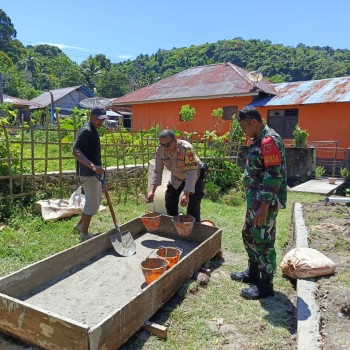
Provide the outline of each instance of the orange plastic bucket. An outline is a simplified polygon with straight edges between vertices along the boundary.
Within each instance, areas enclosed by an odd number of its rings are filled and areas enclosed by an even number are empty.
[[[147,213],[141,217],[141,220],[148,232],[152,232],[157,231],[160,225],[160,220],[161,216],[159,214],[153,213]]]
[[[180,237],[181,236],[188,236],[191,234],[194,222],[195,222],[195,218],[193,216],[189,215],[184,215],[180,214],[172,218],[176,229]]]
[[[183,251],[181,248],[175,247],[159,247],[157,251],[156,252],[157,257],[166,259],[167,260],[169,264],[169,268],[176,264],[179,261]]]
[[[146,283],[149,284],[158,278],[168,269],[169,263],[166,259],[160,258],[146,258],[145,260],[140,263],[140,266],[144,275]]]

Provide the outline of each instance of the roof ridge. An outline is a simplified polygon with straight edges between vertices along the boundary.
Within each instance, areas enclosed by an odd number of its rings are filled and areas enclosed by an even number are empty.
[[[326,83],[327,81],[339,79],[350,79],[350,76],[343,76],[339,77],[335,77],[319,79],[305,80],[291,81],[289,82],[275,83],[271,85],[277,86],[275,85],[287,84],[298,83],[315,82],[319,81],[320,82],[322,81]]]
[[[253,86],[252,81],[249,80],[246,75],[242,75],[240,71],[236,68],[239,68],[247,72],[248,74],[248,71],[247,71],[243,68],[237,66],[230,62],[225,62],[226,65],[228,65],[239,75],[247,82],[251,85]]]

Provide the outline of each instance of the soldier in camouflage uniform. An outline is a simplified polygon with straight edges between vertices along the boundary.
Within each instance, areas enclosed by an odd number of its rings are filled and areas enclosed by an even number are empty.
[[[147,202],[153,202],[156,189],[162,183],[162,175],[164,166],[171,172],[171,176],[165,195],[165,204],[168,215],[174,216],[178,215],[178,205],[181,193],[183,192],[180,202],[182,206],[187,206],[187,214],[192,215],[198,223],[200,220],[200,206],[203,195],[204,180],[207,168],[197,156],[191,144],[184,140],[177,139],[172,129],[166,129],[160,132],[159,137],[160,144],[156,151],[154,173],[151,181],[151,185],[147,197]]]
[[[245,221],[242,231],[243,243],[248,255],[248,270],[241,272],[232,272],[231,279],[251,283],[251,287],[242,289],[241,295],[247,299],[259,299],[274,295],[273,286],[273,277],[276,270],[276,253],[274,248],[276,231],[276,217],[280,208],[285,208],[287,196],[287,178],[285,152],[282,138],[272,129],[264,125],[260,114],[253,106],[247,106],[240,112],[237,118],[243,130],[248,137],[253,138],[253,142],[250,147],[244,172],[244,181],[246,189],[247,208]]]

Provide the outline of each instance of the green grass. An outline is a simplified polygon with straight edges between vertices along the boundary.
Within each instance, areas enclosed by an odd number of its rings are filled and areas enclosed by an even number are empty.
[[[162,340],[140,329],[127,343],[127,349],[171,350],[176,349],[202,350],[212,349],[223,349],[225,344],[234,344],[241,349],[295,349],[295,340],[293,336],[293,316],[295,312],[295,306],[288,297],[296,294],[289,282],[281,277],[280,270],[276,275],[275,282],[276,296],[262,301],[246,301],[240,297],[240,292],[244,284],[231,281],[229,272],[246,267],[247,260],[241,238],[241,230],[244,220],[245,204],[235,207],[203,199],[202,219],[209,219],[222,229],[222,245],[225,261],[216,260],[210,263],[213,272],[207,288],[200,287],[195,279],[189,281],[153,316],[152,321],[169,325],[167,340]],[[18,208],[8,223],[7,227],[0,232],[0,275],[4,275],[75,245],[79,242],[78,235],[72,231],[72,226],[77,222],[78,216],[54,222],[44,222],[39,213],[35,213],[31,208]],[[285,245],[291,238],[291,222],[293,203],[316,201],[320,200],[321,196],[290,192],[287,208],[279,212],[277,223],[277,233],[276,246],[278,263],[283,259]],[[124,203],[114,205],[120,224],[142,215],[145,211],[147,206],[130,200]],[[113,224],[108,209],[93,217],[91,225],[92,232],[104,232],[112,228]],[[217,328],[217,320],[222,318],[224,324]]]

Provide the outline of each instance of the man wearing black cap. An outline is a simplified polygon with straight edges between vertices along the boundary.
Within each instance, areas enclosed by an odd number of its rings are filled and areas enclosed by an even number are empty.
[[[100,138],[97,130],[101,127],[106,119],[108,119],[105,109],[100,107],[91,108],[89,120],[79,131],[73,147],[73,154],[77,160],[76,171],[84,188],[85,200],[85,205],[80,220],[73,228],[80,233],[80,238],[82,242],[93,237],[88,231],[92,216],[98,211],[102,198],[102,189],[100,181],[96,177],[97,174],[104,174],[104,169],[102,168],[101,155]]]

